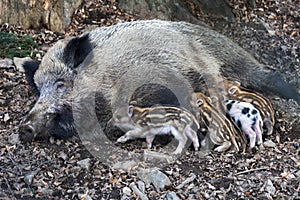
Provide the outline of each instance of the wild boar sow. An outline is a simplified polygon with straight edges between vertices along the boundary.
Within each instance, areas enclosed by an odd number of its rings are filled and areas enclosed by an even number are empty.
[[[189,98],[192,91],[208,93],[206,85],[213,84],[217,79],[224,78],[240,82],[244,86],[265,93],[273,94],[287,99],[291,98],[300,103],[300,95],[292,87],[285,83],[277,72],[257,62],[253,57],[227,38],[205,27],[182,22],[173,22],[153,20],[117,24],[113,26],[99,28],[83,36],[64,39],[58,42],[47,52],[40,63],[32,61],[24,64],[27,79],[33,91],[35,91],[38,97],[37,101],[23,121],[20,131],[20,136],[24,141],[50,135],[63,138],[73,135],[77,129],[74,125],[74,112],[82,114],[90,108],[81,107],[80,102],[89,100],[91,96],[96,98],[100,105],[97,109],[98,113],[105,113],[104,117],[98,118],[100,124],[106,124],[112,113],[117,107],[127,104],[132,100],[134,94],[134,100],[152,105],[163,102],[163,104],[178,104],[192,111]],[[159,92],[148,85],[158,85],[171,92]],[[135,95],[138,88],[139,94]]]

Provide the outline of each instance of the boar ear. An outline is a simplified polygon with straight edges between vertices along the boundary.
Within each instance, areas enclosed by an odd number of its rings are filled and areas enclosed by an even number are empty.
[[[72,64],[72,67],[75,68],[79,66],[84,60],[88,54],[92,51],[93,47],[93,46],[89,39],[89,34],[85,34],[84,36],[72,38],[65,47],[63,55],[63,59],[64,63]]]
[[[233,86],[228,89],[228,93],[231,95],[235,93],[238,89],[238,87],[237,86]]]
[[[34,75],[38,68],[40,64],[40,62],[38,61],[25,61],[22,65],[24,69],[27,82],[28,82],[31,90],[37,95],[39,95],[39,91],[34,81]]]
[[[129,105],[128,108],[127,113],[129,117],[132,117],[133,113],[133,110],[134,106],[133,105]]]

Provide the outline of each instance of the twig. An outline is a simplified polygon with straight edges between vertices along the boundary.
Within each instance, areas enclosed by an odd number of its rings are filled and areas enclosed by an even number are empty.
[[[190,177],[189,177],[176,187],[176,189],[181,189],[182,188],[187,184],[193,181],[196,177],[196,176],[193,172]]]
[[[253,169],[242,171],[235,174],[238,175],[239,175],[252,172],[256,171],[270,169],[267,167],[263,167],[259,168]]]
[[[130,187],[137,196],[140,196],[138,197],[142,200],[149,200],[147,196],[138,189],[135,183],[131,182],[133,183],[130,183],[129,187],[130,185]]]
[[[21,168],[20,168],[18,163],[16,163],[12,157],[12,156],[11,152],[8,152],[9,158],[12,162],[17,168],[19,172],[19,175],[22,175],[22,171]]]
[[[4,177],[4,179],[8,188],[10,192],[14,198],[15,200],[16,198],[12,189],[11,188],[11,187],[6,177]]]

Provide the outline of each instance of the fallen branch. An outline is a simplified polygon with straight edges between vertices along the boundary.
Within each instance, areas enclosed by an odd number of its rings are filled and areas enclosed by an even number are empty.
[[[269,169],[268,167],[263,167],[259,168],[253,169],[242,171],[235,174],[238,175],[239,175],[252,172],[257,171]]]
[[[4,179],[6,183],[7,187],[14,198],[15,200],[15,196],[13,191],[6,177],[4,177]]]
[[[176,189],[181,189],[182,188],[187,184],[193,181],[196,177],[196,176],[193,172],[190,177],[189,177],[176,187]]]

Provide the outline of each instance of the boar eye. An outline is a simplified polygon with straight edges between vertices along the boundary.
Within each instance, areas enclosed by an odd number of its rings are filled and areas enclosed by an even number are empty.
[[[64,91],[66,89],[65,82],[63,81],[58,81],[55,83],[55,87],[57,91]]]

